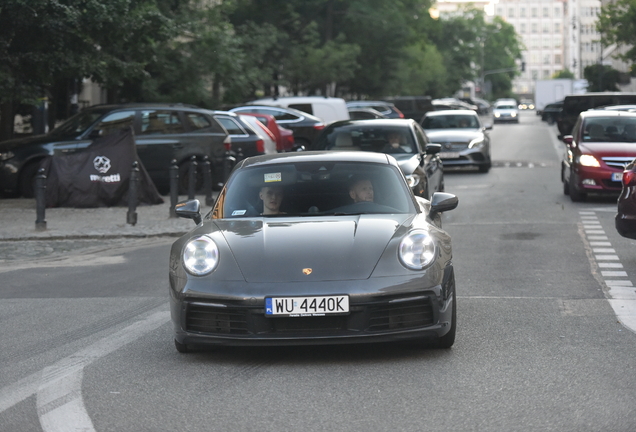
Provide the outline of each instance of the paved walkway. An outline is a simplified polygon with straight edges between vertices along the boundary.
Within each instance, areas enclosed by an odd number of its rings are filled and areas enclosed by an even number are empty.
[[[164,204],[149,206],[144,205],[137,208],[137,223],[133,225],[127,224],[127,207],[92,208],[88,209],[64,208],[49,208],[45,210],[46,229],[42,231],[36,230],[35,222],[37,218],[35,199],[0,199],[0,242],[32,240],[56,240],[60,239],[73,240],[104,238],[110,239],[144,237],[172,236],[176,237],[185,233],[194,227],[194,222],[188,219],[170,217],[170,197],[164,197]],[[205,198],[200,195],[203,216],[209,211],[211,207],[205,205]],[[182,196],[179,200],[184,200],[188,197]]]

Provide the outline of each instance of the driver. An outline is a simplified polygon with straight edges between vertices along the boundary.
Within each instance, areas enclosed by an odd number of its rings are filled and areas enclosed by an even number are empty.
[[[262,187],[259,193],[259,197],[263,202],[263,215],[270,215],[283,214],[280,211],[280,206],[282,202],[284,194],[282,186],[266,186]]]
[[[353,182],[350,187],[349,192],[350,197],[353,199],[354,203],[365,202],[374,202],[374,193],[373,186],[370,179],[366,178],[362,178]]]

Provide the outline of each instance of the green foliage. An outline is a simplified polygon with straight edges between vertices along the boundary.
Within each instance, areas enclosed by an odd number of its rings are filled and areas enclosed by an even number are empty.
[[[588,81],[589,85],[587,90],[590,92],[613,91],[619,91],[617,84],[620,78],[620,72],[609,66],[598,64],[593,64],[595,65],[587,66],[584,70],[584,76]]]
[[[618,57],[626,61],[636,61],[636,0],[619,0],[605,4],[601,8],[601,12],[598,18],[597,29],[601,35],[601,42],[605,47],[614,44],[628,48],[626,52]]]
[[[551,77],[554,79],[574,79],[575,77],[574,73],[572,72],[568,69],[564,69],[562,70],[557,72]]]

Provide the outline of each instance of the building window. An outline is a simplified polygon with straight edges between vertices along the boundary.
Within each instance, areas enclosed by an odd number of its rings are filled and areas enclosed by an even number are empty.
[[[536,18],[538,16],[537,13],[537,9],[538,8],[535,7],[531,8],[531,17]]]
[[[539,75],[538,76],[538,71],[536,70],[532,70],[531,73],[532,74],[532,78],[533,80],[537,80]]]
[[[550,64],[550,56],[549,54],[545,54],[543,57],[543,64],[546,65]]]
[[[559,17],[561,16],[561,9],[559,7],[555,7],[554,12],[554,17],[558,18]]]
[[[520,33],[525,34],[526,32],[526,25],[525,23],[521,23],[520,26]]]
[[[545,49],[547,49],[551,48],[551,38],[548,36],[544,36],[543,39],[543,43],[542,47]]]
[[[549,16],[549,11],[548,7],[543,7],[542,12],[544,18],[548,18]]]
[[[561,54],[555,54],[554,57],[554,64],[557,65],[561,65],[562,59],[562,58]]]
[[[508,13],[508,17],[512,17],[511,18],[515,16],[515,9],[513,8],[509,8]]]
[[[557,22],[555,23],[554,24],[554,33],[561,33],[561,23]]]
[[[545,22],[547,23],[543,23],[543,33],[550,33],[550,27],[549,23]]]
[[[550,71],[548,70],[544,70],[542,71],[543,73],[543,79],[549,79],[550,77]]]
[[[538,31],[537,23],[532,23],[531,26],[531,32],[533,33],[537,33]]]
[[[520,17],[526,17],[526,11],[525,7],[521,7],[520,10]]]

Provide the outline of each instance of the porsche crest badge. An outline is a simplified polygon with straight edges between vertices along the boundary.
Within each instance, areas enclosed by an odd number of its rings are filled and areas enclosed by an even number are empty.
[[[304,268],[302,271],[304,275],[310,275],[312,273],[312,269],[310,268]]]

